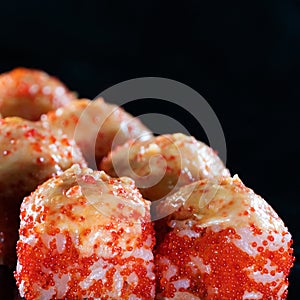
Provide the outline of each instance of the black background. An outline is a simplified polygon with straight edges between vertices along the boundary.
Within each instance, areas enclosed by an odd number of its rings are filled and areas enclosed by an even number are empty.
[[[247,1],[126,1],[69,1],[2,1],[0,5],[0,71],[4,72],[18,66],[32,67],[42,69],[64,81],[71,90],[77,91],[80,96],[92,98],[105,89],[119,82],[137,77],[152,76],[165,77],[179,81],[193,88],[207,100],[219,118],[226,137],[228,152],[227,166],[233,174],[238,173],[242,180],[270,203],[283,219],[293,235],[296,255],[300,258],[300,205],[297,190],[299,186],[299,129],[298,120],[300,88],[299,82],[300,48],[300,2],[296,0],[279,1],[275,0]],[[145,113],[150,109],[160,113],[163,107],[144,102],[138,106],[130,105],[126,107],[133,114]],[[299,268],[295,267],[291,275],[290,299],[297,299],[297,285],[300,281]],[[198,138],[205,139],[201,128],[182,119],[182,114],[178,113],[176,117],[190,126],[190,132]]]

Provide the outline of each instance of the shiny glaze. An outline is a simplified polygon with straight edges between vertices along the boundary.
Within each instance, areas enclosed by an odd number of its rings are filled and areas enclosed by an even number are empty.
[[[43,113],[47,113],[49,111],[65,105],[75,98],[74,94],[69,91],[64,84],[54,77],[50,76],[45,72],[38,70],[22,68],[17,68],[9,72],[0,75],[0,112],[3,117],[18,116],[30,120],[38,120]]]
[[[52,130],[56,130],[65,133],[69,137],[75,139],[90,165],[96,168],[99,162],[113,149],[131,139],[139,139],[144,140],[153,136],[150,132],[139,120],[123,110],[122,108],[112,104],[106,103],[101,97],[93,101],[85,99],[71,102],[66,106],[41,117],[42,121],[48,123]]]
[[[220,176],[230,176],[229,172],[215,152],[208,146],[192,137],[177,133],[177,134],[159,136],[146,141],[135,141],[129,142],[123,146],[119,147],[114,151],[110,153],[108,157],[104,159],[100,167],[112,176],[129,176],[133,178],[140,189],[144,197],[150,200],[157,200],[175,191],[180,187],[203,178],[212,178]]]

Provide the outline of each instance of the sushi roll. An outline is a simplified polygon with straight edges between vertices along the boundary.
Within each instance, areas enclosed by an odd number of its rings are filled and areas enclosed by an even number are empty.
[[[134,179],[143,196],[152,201],[161,199],[171,193],[176,191],[180,187],[204,178],[212,178],[220,176],[230,176],[229,172],[214,150],[192,137],[179,133],[175,134],[167,134],[152,138],[146,141],[131,141],[111,152],[101,163],[100,168],[113,177],[128,176]]]
[[[144,200],[131,179],[127,178],[113,179],[101,171],[93,171],[89,169],[81,169],[76,165],[62,174],[47,181],[28,197],[24,199],[21,209],[20,237],[17,246],[18,262],[15,275],[20,294],[25,300],[70,299],[142,299],[149,300],[155,298],[155,283],[154,266],[152,249],[155,242],[153,228],[150,217],[150,202]]]
[[[37,121],[43,113],[47,113],[49,111],[65,105],[75,99],[75,95],[69,91],[67,87],[55,77],[51,76],[44,72],[39,70],[23,68],[17,68],[11,71],[0,75],[0,113],[5,117],[17,116],[28,120]]]
[[[122,145],[131,139],[139,139],[144,140],[152,137],[150,130],[143,125],[141,121],[123,110],[122,108],[112,104],[106,103],[101,97],[93,101],[87,99],[83,99],[71,102],[67,105],[42,116],[42,121],[48,123],[52,130],[62,131],[63,133],[67,134],[69,138],[74,138],[92,167],[96,169],[103,157],[107,155],[113,149],[118,146]]]
[[[84,167],[86,163],[79,148],[73,140],[67,138],[67,136],[55,134],[48,128],[37,122],[33,122],[15,117],[0,119],[0,263],[14,268],[16,260],[15,246],[18,238],[19,216],[20,206],[24,196],[28,195],[35,190],[37,186],[56,174],[69,168],[75,163],[79,164]]]
[[[214,180],[203,180],[184,187],[161,203],[159,209],[169,213],[168,221],[169,231],[158,247],[155,259],[157,275],[157,299],[223,299],[235,300],[266,299],[287,299],[288,276],[294,261],[291,236],[283,222],[267,202],[244,185],[237,176]]]

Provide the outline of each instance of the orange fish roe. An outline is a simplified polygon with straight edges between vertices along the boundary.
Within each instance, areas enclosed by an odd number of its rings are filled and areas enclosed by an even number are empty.
[[[236,234],[234,228],[229,228],[218,231],[214,231],[209,228],[200,229],[195,226],[189,230],[198,237],[179,236],[180,229],[175,229],[167,235],[164,241],[159,247],[157,251],[156,261],[158,293],[167,298],[173,298],[177,292],[187,292],[201,299],[248,299],[246,295],[256,295],[258,299],[285,299],[287,292],[286,288],[288,284],[287,276],[293,263],[292,249],[290,248],[291,240],[288,247],[282,252],[269,250],[266,248],[252,256],[239,248],[233,242],[236,238]],[[265,281],[263,277],[258,281],[259,273],[269,274]],[[273,269],[270,272],[266,267],[269,261]],[[166,272],[171,268],[176,270],[170,274]],[[185,284],[180,284],[181,280],[185,280]],[[281,276],[276,276],[276,274],[281,274]],[[275,279],[268,279],[271,277]]]
[[[234,176],[212,180],[202,180],[181,188],[179,191],[168,197],[155,208],[161,211],[170,213],[166,220],[170,231],[164,236],[160,236],[156,258],[158,299],[226,299],[230,300],[263,299],[285,299],[287,295],[288,281],[288,276],[294,261],[291,236],[283,222],[267,202],[244,185],[238,177]]]
[[[153,225],[150,218],[150,202],[143,200],[132,180],[124,178],[118,179],[112,179],[103,172],[94,171],[73,166],[71,169],[41,185],[31,196],[25,198],[21,208],[20,238],[17,245],[18,264],[15,276],[21,296],[28,300],[39,299],[143,299],[147,300],[154,299],[155,293],[155,284],[154,267],[152,250],[155,244]]]
[[[132,255],[122,259],[122,250],[112,258],[104,258],[95,254],[85,257],[83,257],[70,236],[69,232],[62,232],[66,240],[65,245],[65,249],[61,252],[57,250],[56,240],[52,240],[49,244],[49,249],[39,237],[34,246],[19,241],[18,248],[19,266],[25,266],[18,269],[15,276],[18,285],[22,285],[23,293],[27,300],[36,299],[41,296],[41,289],[48,291],[51,296],[49,299],[57,299],[58,295],[67,299],[81,299],[85,297],[100,298],[110,292],[115,293],[115,277],[116,270],[120,268],[119,275],[123,277],[124,282],[118,296],[121,299],[128,299],[130,295],[134,295],[140,299],[153,299],[154,276],[151,280],[148,276],[150,262],[146,263],[143,258],[137,258]],[[96,280],[91,280],[89,288],[85,288],[83,283],[92,273],[91,268],[101,261],[100,265],[106,272],[102,279]],[[143,243],[153,231],[151,223],[143,224],[143,233],[140,242]],[[137,280],[134,285],[125,281],[134,272]],[[59,281],[67,286],[59,286]],[[54,286],[57,290],[54,293]],[[95,273],[94,277],[98,276]],[[62,291],[65,291],[64,295]]]

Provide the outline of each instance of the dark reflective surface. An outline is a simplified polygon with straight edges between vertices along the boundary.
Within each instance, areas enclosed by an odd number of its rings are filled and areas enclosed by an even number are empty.
[[[13,277],[13,271],[8,268],[7,266],[1,265],[0,266],[0,299],[6,300],[18,299],[16,296],[17,293],[16,292],[15,281]]]
[[[299,299],[299,294],[300,286],[299,288],[300,280],[300,266],[297,262],[294,268],[293,268],[289,278],[290,284],[288,298],[288,300],[294,300]]]

